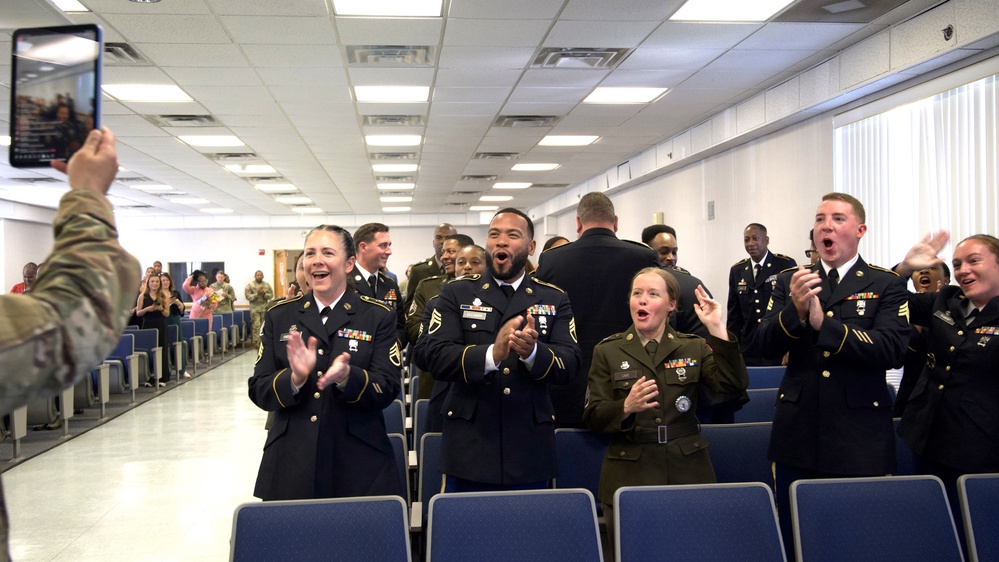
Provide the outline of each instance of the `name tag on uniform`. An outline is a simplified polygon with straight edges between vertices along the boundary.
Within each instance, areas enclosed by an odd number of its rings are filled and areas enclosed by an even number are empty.
[[[951,316],[947,314],[942,311],[936,311],[934,314],[935,317],[952,326],[955,325],[955,320]]]
[[[285,333],[280,336],[280,341],[288,341],[289,339],[289,333]]]
[[[639,378],[639,370],[630,370],[628,371],[613,373],[612,377],[614,381],[633,380]]]
[[[479,320],[484,320],[488,317],[486,312],[481,312],[469,310],[464,310],[462,314],[462,318],[469,318]]]

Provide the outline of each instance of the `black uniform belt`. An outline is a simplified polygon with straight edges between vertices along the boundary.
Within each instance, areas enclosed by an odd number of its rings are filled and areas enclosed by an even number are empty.
[[[700,425],[697,421],[688,421],[667,425],[663,425],[652,427],[643,427],[635,428],[632,432],[632,440],[636,443],[658,443],[663,444],[675,439],[699,433]]]

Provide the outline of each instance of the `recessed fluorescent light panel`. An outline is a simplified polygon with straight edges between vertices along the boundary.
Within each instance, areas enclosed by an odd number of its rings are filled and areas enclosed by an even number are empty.
[[[383,212],[390,213],[394,213],[409,212],[412,208],[408,206],[395,206],[391,207],[382,207]]]
[[[483,196],[479,198],[479,201],[486,202],[503,202],[512,200],[514,196]]]
[[[284,196],[279,196],[275,198],[275,201],[279,203],[291,205],[307,205],[313,202],[309,197],[303,196],[289,195]]]
[[[398,103],[427,102],[429,98],[429,94],[430,88],[421,86],[355,86],[354,89],[356,98],[358,102],[376,103]]]
[[[539,142],[539,146],[585,146],[593,143],[600,138],[596,136],[566,135],[548,135]]]
[[[524,163],[514,165],[511,170],[514,171],[550,171],[560,167],[560,164],[554,163]]]
[[[384,173],[409,172],[413,172],[418,170],[418,164],[373,164],[371,169],[375,172]]]
[[[101,89],[106,93],[121,102],[185,102],[194,101],[185,92],[175,85],[109,84],[104,84]]]
[[[529,182],[500,182],[493,184],[493,188],[498,189],[525,189],[530,187],[533,184]]]
[[[273,174],[277,172],[271,165],[246,165],[246,166],[235,164],[230,164],[225,166],[226,169],[231,172],[237,174]]]
[[[588,97],[583,100],[584,103],[599,104],[634,104],[649,103],[659,98],[667,92],[668,88],[624,87],[598,87]]]
[[[405,203],[412,202],[413,197],[409,196],[383,196],[379,199],[383,203]]]
[[[321,208],[314,206],[293,206],[292,209],[293,211],[304,214],[320,214],[324,212]]]
[[[245,146],[245,144],[235,136],[227,135],[187,135],[177,137],[189,145],[195,147],[224,147]]]
[[[495,211],[500,208],[497,206],[491,206],[488,205],[484,206],[470,206],[469,209],[471,211]]]
[[[337,16],[399,17],[441,17],[443,0],[333,0],[334,11]]]
[[[415,183],[409,183],[401,182],[399,183],[377,183],[376,185],[377,189],[382,190],[411,190],[415,189]]]
[[[231,213],[234,211],[228,208],[214,207],[211,208],[205,208],[199,209],[203,212],[210,214],[224,214]]]
[[[422,141],[422,135],[365,135],[365,141],[368,146],[419,146]]]
[[[669,19],[673,21],[727,22],[764,22],[793,2],[794,0],[689,0]]]
[[[294,185],[289,183],[259,183],[254,186],[257,190],[266,193],[286,193],[297,192],[298,188]]]
[[[53,0],[53,3],[61,10],[65,12],[88,12],[90,11],[77,0]]]

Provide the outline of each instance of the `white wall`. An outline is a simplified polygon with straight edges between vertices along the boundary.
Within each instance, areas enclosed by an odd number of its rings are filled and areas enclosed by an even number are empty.
[[[164,263],[177,262],[225,261],[228,273],[240,299],[236,304],[246,304],[240,292],[258,269],[264,272],[266,281],[273,284],[273,250],[303,248],[306,229],[191,229],[183,230],[159,229],[152,231],[124,226],[120,227],[120,239],[123,247],[137,257],[144,268],[159,260]],[[402,279],[407,266],[432,254],[433,231],[436,225],[420,227],[390,227],[393,253],[388,262],[388,268]],[[460,226],[458,232],[470,235],[477,244],[484,245],[486,226]],[[259,250],[264,250],[264,256],[259,255]]]
[[[3,251],[2,283],[0,283],[0,292],[7,293],[13,285],[23,281],[22,273],[23,265],[29,262],[42,263],[51,251],[53,242],[52,225],[7,219],[2,221],[2,236],[1,240]]]
[[[653,223],[653,212],[662,211],[668,224],[677,229],[680,265],[702,280],[717,298],[723,301],[727,298],[727,280],[729,267],[746,256],[742,243],[742,232],[747,223],[758,222],[767,226],[772,251],[789,255],[801,263],[807,246],[807,234],[822,195],[833,190],[833,134],[831,114],[824,114],[724,152],[626,190],[609,194],[619,218],[619,237],[640,241],[642,228]],[[557,215],[557,234],[575,240],[575,209]],[[707,220],[707,204],[714,200],[715,219]]]

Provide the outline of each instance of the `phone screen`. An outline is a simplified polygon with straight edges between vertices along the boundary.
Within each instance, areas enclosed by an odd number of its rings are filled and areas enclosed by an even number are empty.
[[[89,131],[100,126],[100,72],[103,47],[101,29],[95,25],[74,25],[57,27],[21,29],[14,32],[12,51],[12,80],[9,161],[15,167],[48,167],[51,160],[67,160],[81,146]]]

